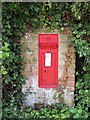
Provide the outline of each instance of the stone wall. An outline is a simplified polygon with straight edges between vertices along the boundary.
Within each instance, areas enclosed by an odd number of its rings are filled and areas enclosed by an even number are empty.
[[[70,32],[71,31],[67,30],[61,33],[60,32],[56,30],[53,32],[49,32],[49,30],[45,28],[46,29],[39,29],[39,31],[37,30],[34,32],[33,33],[27,32],[25,34],[22,38],[21,40],[22,48],[22,56],[24,60],[25,68],[23,73],[26,77],[26,84],[22,86],[22,92],[26,94],[26,97],[24,103],[27,106],[31,106],[35,107],[35,105],[47,104],[52,104],[59,103],[63,102],[70,106],[72,106],[74,101],[73,102],[74,94],[75,74],[75,59],[74,48],[69,46],[70,42],[69,38],[68,40],[68,34],[69,36]],[[40,33],[58,33],[59,38],[58,43],[59,46],[58,51],[58,87],[56,88],[39,88],[38,85],[38,34],[42,34]]]

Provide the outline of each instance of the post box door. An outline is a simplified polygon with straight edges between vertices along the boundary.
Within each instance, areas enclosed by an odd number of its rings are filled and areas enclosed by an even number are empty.
[[[57,80],[55,73],[56,75],[55,71],[56,73],[55,69],[56,63],[55,61],[56,55],[55,53],[42,53],[42,58],[41,56],[42,61],[41,59],[42,63],[43,63],[45,64],[42,64],[41,69],[41,81],[40,82],[42,83],[40,83],[42,87],[56,87],[56,78]]]
[[[39,74],[38,79],[39,77],[39,87],[44,88],[50,88],[57,87],[58,83],[58,47],[55,48],[54,45],[54,43],[53,46],[51,46],[52,42],[51,44],[52,41],[48,41],[46,44],[46,47],[42,48],[44,47],[39,48],[39,59],[38,64],[39,62],[38,66],[39,68],[38,70]],[[55,34],[46,34],[46,37],[53,38],[51,37],[56,37],[56,42],[53,41],[53,43],[59,42],[58,41],[58,37],[57,36],[59,35]],[[42,35],[41,39],[41,43],[40,42],[40,36],[39,38],[39,42],[41,45],[42,44],[43,36],[45,37],[45,34],[40,34],[41,37]],[[50,44],[50,49],[48,45]],[[45,41],[46,43],[46,40],[44,37]],[[56,49],[53,49],[54,48]]]

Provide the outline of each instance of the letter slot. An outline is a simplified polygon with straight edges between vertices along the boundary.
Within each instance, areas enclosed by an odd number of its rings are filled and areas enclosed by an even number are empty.
[[[51,53],[45,53],[45,67],[50,67],[51,65]]]

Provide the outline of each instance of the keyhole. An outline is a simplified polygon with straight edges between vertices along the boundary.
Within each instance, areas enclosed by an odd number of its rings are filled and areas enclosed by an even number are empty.
[[[46,70],[43,71],[46,72]]]

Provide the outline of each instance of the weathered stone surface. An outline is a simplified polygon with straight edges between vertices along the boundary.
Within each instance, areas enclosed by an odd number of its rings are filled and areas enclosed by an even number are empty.
[[[24,62],[25,66],[24,73],[22,73],[26,76],[27,76],[26,84],[22,86],[22,89],[23,93],[26,93],[26,97],[24,103],[27,106],[33,106],[33,107],[38,104],[53,104],[58,103],[63,101],[64,102],[70,106],[74,105],[73,104],[74,99],[74,93],[75,75],[75,61],[74,48],[71,53],[72,55],[71,61],[69,60],[68,59],[69,64],[68,65],[67,60],[66,56],[68,51],[68,33],[60,33],[56,30],[53,32],[51,33],[58,33],[59,37],[58,44],[59,45],[58,52],[58,87],[56,88],[39,88],[38,85],[38,50],[38,34],[45,33],[49,33],[49,32],[48,28],[43,28],[38,30],[37,30],[34,32],[33,33],[27,32],[23,38],[21,39],[22,47],[22,57],[24,58]],[[62,77],[65,77],[66,81],[66,86],[61,86],[61,81]],[[64,64],[66,64],[67,62],[67,65]],[[65,76],[64,74],[65,71]],[[65,82],[64,80],[63,82]],[[63,95],[63,99],[62,97]],[[69,32],[70,34],[70,31]],[[65,68],[66,67],[68,68]]]
[[[71,92],[65,91],[64,96],[64,101],[67,105],[71,107],[71,105],[72,107],[74,103],[74,99],[73,95],[74,97],[74,92]]]

